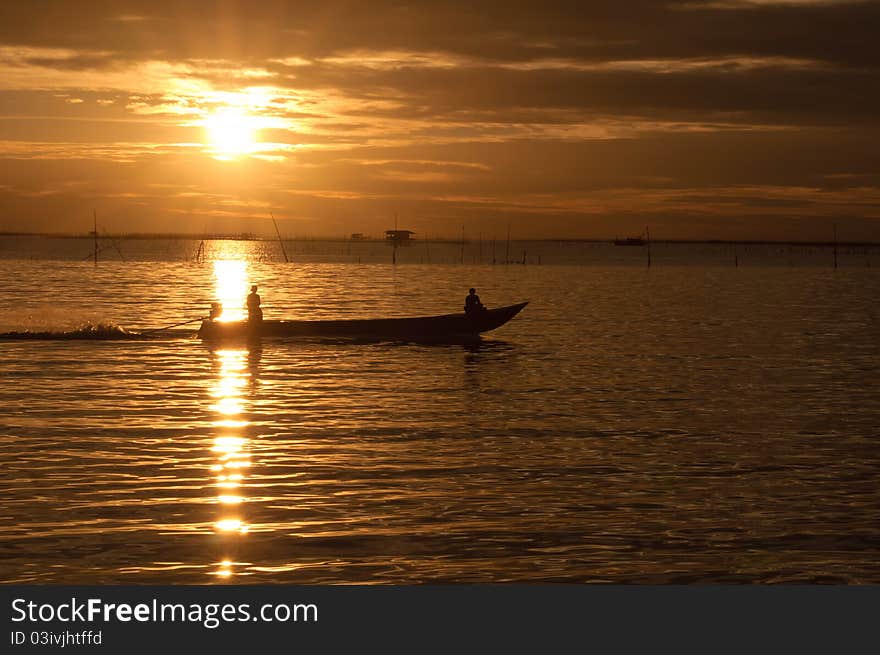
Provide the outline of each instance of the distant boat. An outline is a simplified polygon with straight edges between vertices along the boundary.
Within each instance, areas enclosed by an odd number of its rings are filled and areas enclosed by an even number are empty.
[[[482,333],[496,329],[509,321],[529,303],[523,302],[515,305],[481,311],[473,315],[462,313],[424,317],[376,319],[322,320],[265,320],[254,325],[246,321],[228,321],[204,320],[198,333],[200,338],[210,341],[242,340],[263,337],[302,338],[355,338],[421,341],[455,340],[465,338],[473,338]]]
[[[628,238],[620,239],[618,238],[614,240],[614,245],[621,246],[641,246],[646,245],[647,241],[641,237],[626,237]]]

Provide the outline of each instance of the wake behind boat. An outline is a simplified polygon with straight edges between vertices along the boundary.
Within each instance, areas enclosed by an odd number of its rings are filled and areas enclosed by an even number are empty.
[[[71,329],[67,329],[35,331],[29,330],[4,332],[0,333],[0,340],[34,340],[45,341],[68,340],[93,340],[97,341],[108,340],[133,340],[141,338],[142,334],[127,330],[121,326],[109,323],[89,324]]]
[[[476,312],[424,317],[377,319],[220,321],[216,319],[207,319],[202,322],[198,335],[204,340],[215,341],[235,340],[264,337],[302,338],[308,337],[331,338],[356,338],[410,340],[416,341],[473,338],[480,334],[499,328],[518,314],[529,302],[523,302],[514,305]]]

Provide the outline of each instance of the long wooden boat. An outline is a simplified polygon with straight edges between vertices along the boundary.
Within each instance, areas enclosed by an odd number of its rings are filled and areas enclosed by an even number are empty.
[[[472,315],[462,313],[425,317],[378,319],[320,320],[265,320],[258,322],[204,320],[198,334],[204,340],[215,341],[238,340],[265,337],[308,338],[352,338],[409,340],[418,341],[471,338],[504,325],[520,312],[529,303],[524,302],[514,305],[482,311]]]

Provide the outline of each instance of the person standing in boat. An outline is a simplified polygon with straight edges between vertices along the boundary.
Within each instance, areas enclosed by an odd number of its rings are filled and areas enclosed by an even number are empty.
[[[474,288],[470,288],[469,293],[465,300],[464,312],[470,316],[485,311],[485,307],[481,302]]]
[[[246,303],[249,322],[260,322],[263,318],[261,306],[261,299],[257,291],[257,285],[252,285],[250,294],[247,297]]]

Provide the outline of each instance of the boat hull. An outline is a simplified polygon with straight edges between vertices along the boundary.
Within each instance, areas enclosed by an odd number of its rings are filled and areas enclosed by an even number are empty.
[[[467,315],[463,313],[428,317],[380,319],[328,320],[299,321],[293,320],[266,320],[256,323],[245,321],[236,322],[204,321],[199,331],[199,337],[205,340],[220,341],[262,338],[350,338],[406,340],[421,341],[470,338],[498,328],[508,322],[529,303],[524,303],[483,311],[475,315]]]

